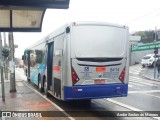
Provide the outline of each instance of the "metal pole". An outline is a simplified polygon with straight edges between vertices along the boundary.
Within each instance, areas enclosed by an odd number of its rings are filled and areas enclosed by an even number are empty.
[[[4,82],[3,71],[2,58],[2,41],[1,32],[0,35],[0,61],[1,75],[1,81],[2,95],[2,101],[5,101],[5,91]]]
[[[5,79],[9,80],[8,79],[8,63],[7,65],[8,62],[6,58],[5,60],[4,63],[5,61],[4,67]],[[5,32],[3,32],[4,42],[4,47],[6,47],[7,46],[6,41],[6,36]]]
[[[129,48],[129,64],[131,67],[131,62],[132,50],[132,45],[130,45]]]
[[[5,91],[4,82],[3,71],[3,67],[1,65],[1,81],[2,93],[2,101],[5,101]]]
[[[3,32],[4,42],[4,46],[6,47],[7,46],[6,41],[6,36],[5,32]]]
[[[14,58],[14,44],[13,33],[11,32],[9,32],[9,46],[11,51],[10,56],[10,61],[11,59],[10,64],[10,71],[11,69],[10,76],[10,92],[16,92],[16,88],[15,75],[15,71]]]
[[[156,77],[156,53],[155,53],[154,66],[154,80]],[[155,26],[155,49],[156,47],[157,35],[157,30]]]
[[[2,63],[2,57],[3,59],[2,54],[2,42],[1,31],[0,33],[0,66]]]

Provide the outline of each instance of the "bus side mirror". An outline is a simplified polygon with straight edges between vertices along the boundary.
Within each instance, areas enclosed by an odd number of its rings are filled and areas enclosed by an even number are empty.
[[[68,26],[66,29],[66,33],[70,33],[70,28]]]

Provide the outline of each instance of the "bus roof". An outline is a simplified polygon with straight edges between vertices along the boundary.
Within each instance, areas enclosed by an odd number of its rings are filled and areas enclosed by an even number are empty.
[[[70,24],[74,26],[75,25],[94,25],[107,26],[117,27],[124,28],[129,28],[127,26],[118,24],[111,23],[105,22],[91,21],[78,21],[76,22],[71,22]]]
[[[124,25],[115,24],[111,23],[104,22],[92,21],[78,21],[76,22],[72,22],[65,24],[59,28],[53,31],[49,34],[35,43],[35,44],[32,45],[25,49],[27,49],[28,50],[35,46],[40,44],[49,40],[55,36],[59,34],[64,33],[66,27],[69,26],[78,26],[85,25],[83,26],[87,25],[91,26],[89,25],[105,26],[117,27],[121,28],[128,29],[128,27]]]

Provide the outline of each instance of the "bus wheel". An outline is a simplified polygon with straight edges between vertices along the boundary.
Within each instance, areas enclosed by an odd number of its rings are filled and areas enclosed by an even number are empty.
[[[42,94],[43,90],[41,82],[41,78],[39,74],[38,77],[38,87],[40,92],[41,92]]]
[[[47,86],[47,82],[45,78],[44,80],[44,95],[45,93],[46,97],[50,97],[51,96],[48,92]]]

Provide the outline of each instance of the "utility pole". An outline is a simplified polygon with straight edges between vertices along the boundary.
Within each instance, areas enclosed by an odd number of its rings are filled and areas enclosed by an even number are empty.
[[[3,71],[2,58],[3,58],[2,55],[2,41],[1,32],[0,35],[0,61],[1,75],[1,82],[2,96],[2,101],[5,101],[5,91],[4,82]]]
[[[154,66],[154,80],[156,77],[156,51],[155,53]],[[155,44],[155,50],[156,48],[157,36],[157,30],[155,26],[155,42],[154,40]]]
[[[2,58],[3,60],[2,55],[2,40],[1,31],[0,33],[0,65],[2,65]]]
[[[13,32],[9,32],[8,37],[9,35],[9,42],[10,54],[9,58],[10,62],[10,92],[16,92],[16,88],[15,75],[15,69],[14,60],[15,62],[14,57],[14,50],[15,52],[14,48],[15,50],[14,45]]]
[[[7,58],[5,59],[4,60],[4,67],[5,79],[9,80],[8,79],[8,62]],[[6,40],[6,36],[5,32],[3,32],[4,42],[4,47],[7,47]]]
[[[4,42],[4,46],[6,47],[7,46],[6,41],[6,36],[5,32],[3,32]]]

